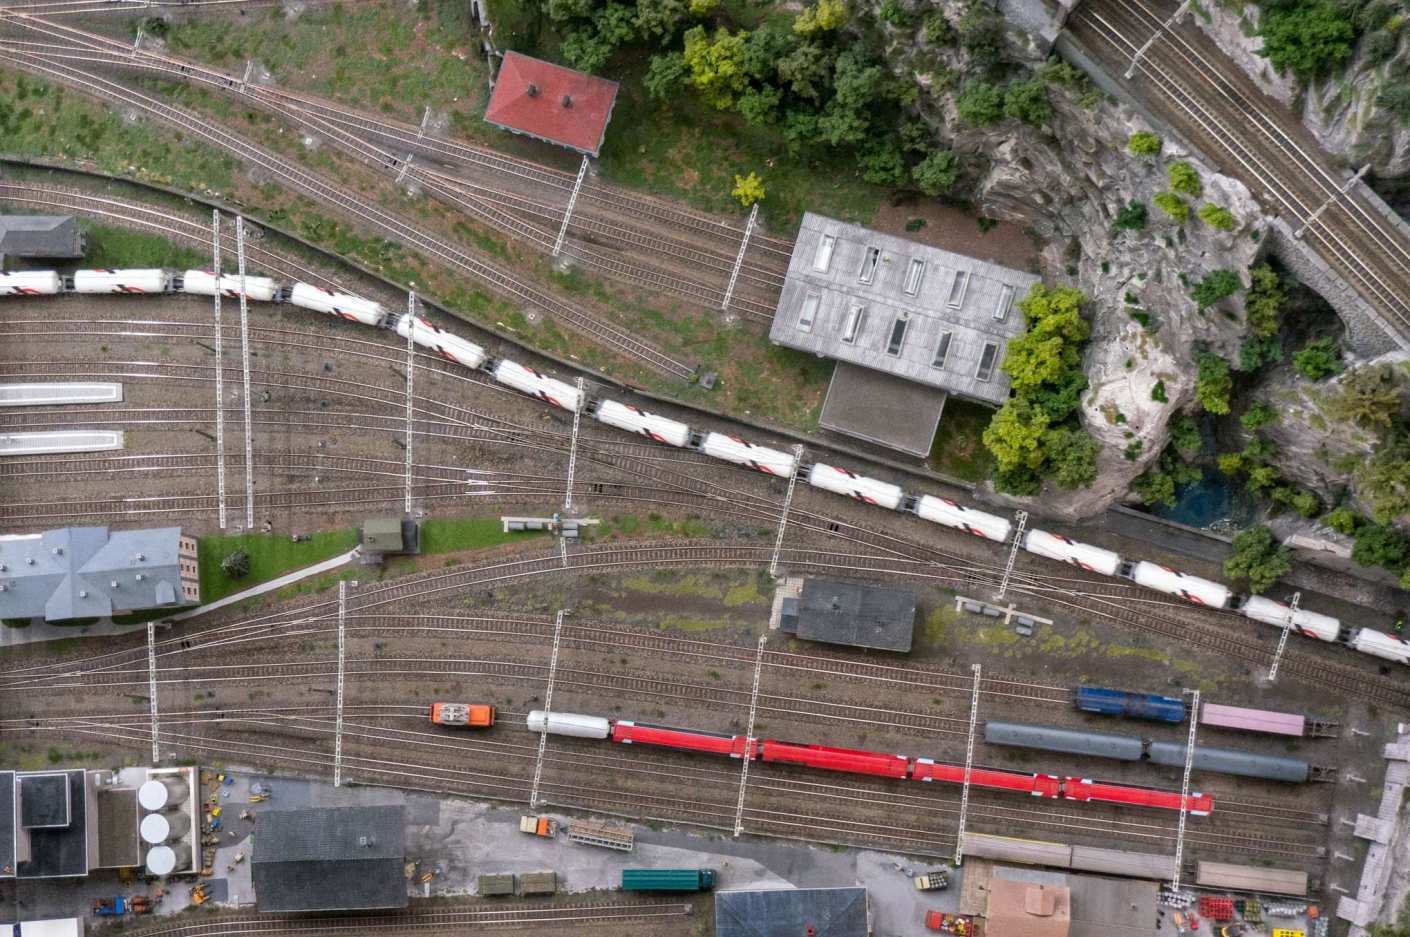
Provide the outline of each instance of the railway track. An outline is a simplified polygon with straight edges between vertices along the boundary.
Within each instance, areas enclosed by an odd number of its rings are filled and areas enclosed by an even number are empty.
[[[1099,0],[1081,5],[1066,26],[1079,39],[1107,59],[1126,65],[1138,48],[1159,29],[1162,34],[1135,66],[1143,79],[1128,88],[1206,153],[1225,162],[1225,170],[1239,178],[1292,226],[1306,225],[1307,243],[1387,321],[1389,334],[1404,348],[1410,345],[1410,243],[1355,192],[1340,194],[1345,181],[1298,121],[1265,96],[1193,26],[1176,25],[1164,30],[1163,23],[1173,11],[1166,2],[1140,4],[1130,0]],[[1328,200],[1334,200],[1317,222],[1310,221]]]

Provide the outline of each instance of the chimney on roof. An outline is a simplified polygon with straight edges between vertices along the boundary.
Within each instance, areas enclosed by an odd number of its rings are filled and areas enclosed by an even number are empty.
[[[80,590],[78,593],[79,598],[87,598],[88,594],[87,590]]]
[[[533,83],[528,84],[527,93],[530,98],[537,97],[539,93],[539,89],[537,85]]]
[[[57,556],[63,554],[63,548],[58,546],[57,546],[52,549],[53,554]]]
[[[146,557],[144,553],[138,552],[135,556],[135,560],[139,562],[145,561]]]
[[[572,99],[570,95],[565,94],[562,100],[562,104],[565,109],[571,109],[573,105]]]

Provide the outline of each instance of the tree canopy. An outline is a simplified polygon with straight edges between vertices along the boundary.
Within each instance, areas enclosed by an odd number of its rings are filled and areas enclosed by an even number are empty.
[[[1247,581],[1249,590],[1255,594],[1264,592],[1280,578],[1291,570],[1291,551],[1276,541],[1271,531],[1265,525],[1248,529],[1235,536],[1233,543],[1233,552],[1224,563],[1224,574],[1233,579]]]
[[[1263,40],[1261,52],[1280,74],[1291,73],[1304,82],[1314,81],[1328,76],[1338,69],[1350,54],[1357,38],[1357,28],[1331,0],[1264,0],[1258,31]]]

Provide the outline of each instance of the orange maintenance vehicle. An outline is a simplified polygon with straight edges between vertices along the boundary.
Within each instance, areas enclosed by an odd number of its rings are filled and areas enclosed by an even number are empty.
[[[495,709],[492,705],[448,702],[437,702],[429,706],[429,720],[436,725],[457,727],[486,728],[493,726],[495,719]]]

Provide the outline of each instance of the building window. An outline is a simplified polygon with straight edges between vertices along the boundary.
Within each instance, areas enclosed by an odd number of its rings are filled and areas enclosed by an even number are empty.
[[[932,367],[938,369],[943,369],[947,358],[952,338],[952,333],[947,331],[941,334],[932,363]]]
[[[909,318],[906,313],[902,313],[894,320],[886,352],[889,356],[899,356],[909,324]]]
[[[814,320],[820,304],[820,294],[816,292],[808,292],[803,302],[797,323],[797,328],[804,332],[811,332]]]
[[[1003,321],[1007,316],[1012,306],[1015,293],[1015,288],[1011,285],[1003,285],[1001,292],[993,314],[993,318],[998,321]]]
[[[966,293],[969,280],[969,275],[967,271],[957,271],[953,279],[948,301],[948,305],[953,308],[957,308],[962,305]]]
[[[881,256],[881,249],[876,247],[867,247],[858,278],[862,284],[871,284],[874,280]]]
[[[923,280],[926,264],[924,260],[915,258],[910,261],[903,287],[906,294],[914,296],[918,294]]]
[[[975,376],[978,381],[987,381],[991,378],[998,354],[998,344],[992,341],[985,343]]]
[[[848,344],[854,344],[862,329],[865,318],[866,307],[859,304],[852,304],[849,308],[842,330],[841,341]]]
[[[826,273],[829,268],[836,244],[836,239],[835,235],[823,234],[818,243],[813,265],[815,271]]]

